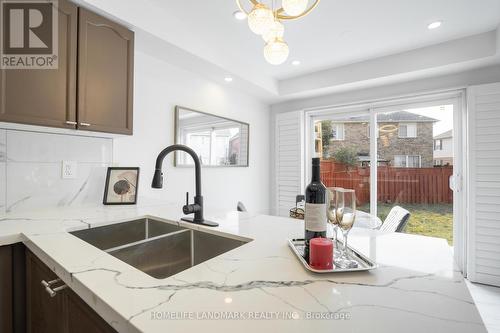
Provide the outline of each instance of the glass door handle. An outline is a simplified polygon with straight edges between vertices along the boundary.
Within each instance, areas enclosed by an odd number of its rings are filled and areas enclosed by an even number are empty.
[[[460,174],[456,174],[458,175],[451,175],[449,178],[449,187],[452,191],[456,192],[460,192],[462,189],[462,178]]]

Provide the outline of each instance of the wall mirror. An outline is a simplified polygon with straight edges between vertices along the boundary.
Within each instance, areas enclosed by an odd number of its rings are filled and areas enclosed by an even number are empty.
[[[216,167],[248,167],[249,137],[249,124],[242,122],[186,108],[180,106],[176,106],[175,111],[175,142],[192,148],[198,155],[203,166]],[[192,159],[188,154],[180,152],[176,152],[175,161],[175,166],[187,166],[195,164]]]

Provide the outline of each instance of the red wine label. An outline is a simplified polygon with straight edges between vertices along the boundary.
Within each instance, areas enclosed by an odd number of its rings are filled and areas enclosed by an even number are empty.
[[[305,228],[308,230],[318,232],[322,232],[326,230],[326,204],[321,204],[305,203]]]

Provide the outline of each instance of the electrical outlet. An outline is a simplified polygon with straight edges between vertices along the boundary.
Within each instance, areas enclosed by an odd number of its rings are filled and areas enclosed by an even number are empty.
[[[75,179],[77,176],[77,162],[75,161],[63,161],[62,164],[62,178],[65,179]]]

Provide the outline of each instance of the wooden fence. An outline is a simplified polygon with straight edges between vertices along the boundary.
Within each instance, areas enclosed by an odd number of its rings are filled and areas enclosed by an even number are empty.
[[[388,203],[423,203],[427,204],[452,203],[453,195],[449,187],[449,178],[453,172],[453,167],[413,168],[399,168],[387,166],[379,166],[377,174],[377,202]],[[324,184],[328,187],[337,186],[356,190],[356,195],[359,206],[370,202],[370,167],[358,167],[349,169],[343,164],[332,161],[321,161],[321,178]]]

